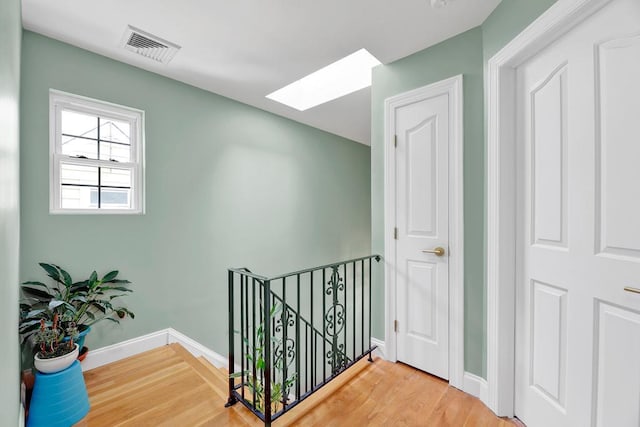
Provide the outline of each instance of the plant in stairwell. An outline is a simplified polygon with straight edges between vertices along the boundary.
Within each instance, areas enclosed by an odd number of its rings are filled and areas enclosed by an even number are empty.
[[[54,264],[42,263],[39,264],[54,283],[50,285],[37,281],[28,281],[21,284],[24,297],[20,305],[20,322],[19,331],[22,337],[23,346],[39,332],[41,320],[51,323],[56,315],[60,326],[61,340],[69,341],[74,340],[82,347],[84,340],[84,336],[90,331],[90,327],[98,322],[105,320],[117,323],[126,316],[135,317],[134,313],[125,307],[116,305],[117,300],[133,291],[126,286],[131,283],[124,279],[117,279],[119,273],[116,269],[99,278],[97,272],[93,271],[88,279],[75,283],[66,270]],[[71,337],[75,332],[77,336]]]
[[[252,369],[241,372],[237,372],[230,374],[230,378],[238,378],[243,377],[246,379],[244,384],[255,397],[255,409],[264,413],[265,405],[265,392],[264,377],[266,364],[265,357],[265,342],[264,323],[260,323],[256,330],[256,338],[253,347],[247,337],[243,338],[244,344],[246,348],[245,356],[249,365],[255,367],[255,377]],[[281,403],[286,403],[288,399],[290,389],[295,384],[296,378],[296,374],[289,376],[283,381],[276,381],[276,377],[284,378],[285,368],[289,366],[292,362],[287,362],[286,351],[276,351],[283,344],[281,339],[272,335],[271,340],[274,355],[273,364],[276,374],[275,378],[271,382],[271,397],[272,413],[278,412]],[[270,311],[270,321],[275,320],[282,310],[281,304],[275,304]]]
[[[78,336],[78,331],[75,323],[70,322],[64,331],[60,329],[59,314],[54,313],[51,322],[47,322],[44,318],[40,319],[38,330],[33,335],[33,340],[37,351],[34,357],[35,368],[44,373],[53,373],[67,368],[76,359],[79,350],[75,340]],[[65,336],[70,337],[67,342],[62,341]]]

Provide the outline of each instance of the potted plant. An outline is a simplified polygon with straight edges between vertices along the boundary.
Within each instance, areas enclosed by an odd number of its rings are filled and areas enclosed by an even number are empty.
[[[124,307],[115,305],[115,299],[126,295],[133,291],[125,286],[131,283],[127,280],[117,278],[119,273],[116,269],[106,274],[100,279],[94,270],[88,279],[74,282],[69,273],[55,264],[39,263],[48,276],[54,281],[52,287],[40,281],[27,281],[22,284],[22,289],[25,296],[21,304],[21,313],[20,332],[26,339],[40,327],[40,318],[51,318],[55,313],[59,315],[60,323],[63,330],[68,329],[71,325],[78,330],[77,343],[82,350],[84,338],[94,324],[103,320],[107,320],[117,323],[126,316],[135,317],[134,313]],[[71,337],[63,336],[63,340],[68,341]]]
[[[252,366],[255,370],[250,369],[229,374],[229,378],[243,378],[245,383],[240,386],[247,387],[252,396],[255,396],[255,410],[264,413],[265,409],[265,386],[264,381],[265,359],[265,348],[264,344],[266,339],[264,332],[264,324],[260,323],[257,328],[254,347],[246,337],[243,343],[246,347],[245,357],[247,361],[247,366]],[[297,375],[294,373],[283,381],[280,380],[284,377],[285,363],[288,368],[293,359],[288,362],[286,352],[276,350],[273,355],[273,374],[270,397],[272,413],[277,413],[280,409],[280,405],[288,402],[290,389],[296,382]],[[283,320],[286,315],[282,309],[282,304],[277,304],[271,307],[270,318],[273,323],[281,315]],[[282,339],[278,337],[270,337],[274,350],[283,345]],[[250,406],[254,404],[249,401]],[[255,354],[255,359],[251,354]]]
[[[35,355],[34,360],[34,365],[37,370],[43,373],[53,373],[61,371],[70,366],[77,357],[79,349],[74,340],[78,336],[78,331],[72,321],[65,332],[70,339],[66,342],[61,342],[64,334],[59,328],[59,318],[56,312],[50,325],[43,319],[40,320],[40,326],[38,330],[34,335],[34,341],[38,350]]]

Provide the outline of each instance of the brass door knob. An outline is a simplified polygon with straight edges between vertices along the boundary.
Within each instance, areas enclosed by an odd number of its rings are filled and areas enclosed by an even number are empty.
[[[445,253],[445,249],[441,247],[437,247],[434,249],[426,249],[422,250],[423,253],[427,253],[434,254],[437,256],[443,256]]]

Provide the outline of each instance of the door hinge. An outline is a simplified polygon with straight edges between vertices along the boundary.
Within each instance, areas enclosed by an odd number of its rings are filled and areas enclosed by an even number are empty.
[[[397,147],[397,135],[394,135],[394,147]]]
[[[398,228],[396,227],[394,227],[394,239],[397,240],[398,238]]]
[[[394,332],[396,332],[397,334],[398,330],[398,321],[396,320],[394,320]]]

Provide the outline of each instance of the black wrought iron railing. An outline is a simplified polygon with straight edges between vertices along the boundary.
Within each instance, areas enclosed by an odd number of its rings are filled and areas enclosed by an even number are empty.
[[[379,262],[382,257],[373,255],[268,278],[254,273],[245,268],[228,269],[229,289],[229,397],[226,407],[241,402],[263,421],[267,426],[361,359],[367,356],[372,362],[371,353],[376,347],[371,344],[371,287],[374,261]]]

